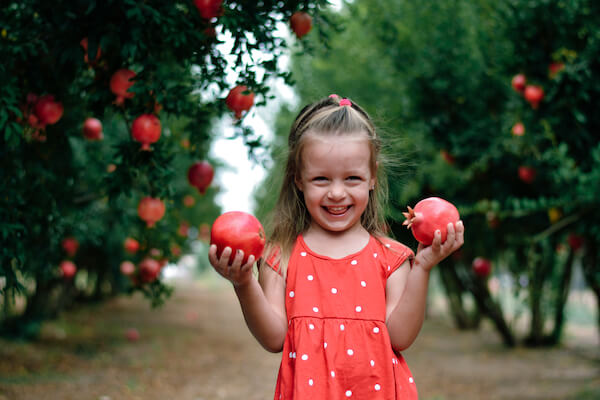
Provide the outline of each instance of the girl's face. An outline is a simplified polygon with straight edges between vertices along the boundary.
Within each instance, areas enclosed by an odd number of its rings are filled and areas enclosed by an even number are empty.
[[[365,135],[360,134],[336,136],[321,136],[309,133],[303,140],[305,140],[301,155],[302,167],[299,175],[296,179],[296,185],[303,193],[306,206],[311,216],[311,229],[320,229],[330,232],[342,232],[355,228],[360,228],[360,218],[368,203],[370,190],[374,187],[375,179],[370,167],[371,152],[368,140]]]

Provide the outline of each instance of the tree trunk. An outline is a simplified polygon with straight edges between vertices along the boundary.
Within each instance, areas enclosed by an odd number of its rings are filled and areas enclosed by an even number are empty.
[[[558,344],[562,335],[564,324],[564,313],[570,290],[571,281],[574,261],[574,256],[575,252],[571,248],[561,276],[561,277],[557,291],[556,303],[555,304],[554,327],[552,332],[549,337],[549,344],[554,345]]]
[[[600,332],[600,274],[598,271],[598,253],[599,247],[597,242],[590,240],[586,247],[583,259],[583,270],[586,282],[596,296],[597,306],[597,321],[598,329]]]
[[[441,265],[439,269],[441,278],[447,297],[451,314],[458,329],[463,330],[468,330],[478,327],[480,319],[478,316],[479,312],[475,313],[475,316],[470,316],[464,306],[462,299],[462,295],[465,291],[464,287],[461,283],[456,273],[455,266],[453,262],[448,261]]]

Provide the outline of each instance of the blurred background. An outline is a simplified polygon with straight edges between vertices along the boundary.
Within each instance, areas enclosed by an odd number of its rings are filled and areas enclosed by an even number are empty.
[[[402,212],[425,197],[440,196],[456,205],[466,226],[465,246],[433,270],[427,319],[420,337],[406,354],[423,399],[600,399],[600,212],[600,115],[600,4],[592,0],[445,0],[414,2],[401,0],[305,1],[188,0],[184,1],[77,0],[54,3],[27,0],[3,4],[0,14],[0,282],[0,399],[140,399],[169,398],[196,399],[271,398],[280,355],[266,354],[248,332],[229,284],[214,273],[206,260],[211,224],[223,212],[237,210],[255,214],[269,232],[268,216],[278,196],[290,123],[303,105],[333,93],[352,99],[370,112],[385,143],[384,154],[390,192],[387,213],[390,235],[416,250],[417,242],[403,224]]]

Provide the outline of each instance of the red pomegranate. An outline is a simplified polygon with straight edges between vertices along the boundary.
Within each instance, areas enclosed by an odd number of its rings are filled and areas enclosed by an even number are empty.
[[[455,158],[451,153],[444,149],[440,150],[441,157],[449,164],[452,165],[455,163]]]
[[[544,91],[542,87],[537,85],[527,85],[524,92],[524,96],[526,100],[530,103],[533,109],[537,109],[540,103],[544,96]]]
[[[482,278],[486,278],[490,275],[492,267],[491,261],[485,258],[481,257],[476,257],[472,263],[472,267],[473,271],[478,277]]]
[[[140,218],[146,222],[148,227],[153,227],[157,221],[161,220],[165,213],[165,205],[160,199],[147,196],[142,199],[139,203],[138,208],[138,214]]]
[[[88,55],[88,38],[86,37],[80,41],[80,44],[83,48],[85,53],[84,56],[84,61],[86,64],[90,64],[89,60]],[[91,64],[93,64],[97,62],[100,58],[102,53],[101,50],[100,46],[98,46],[97,49],[96,55],[94,60]]]
[[[525,128],[522,122],[518,122],[514,124],[511,130],[512,134],[515,136],[523,136],[525,132]]]
[[[177,229],[177,234],[182,237],[187,237],[189,232],[189,227],[190,229],[189,223],[186,221],[182,221],[179,226],[178,231]]]
[[[206,190],[212,181],[214,176],[214,170],[211,164],[206,161],[201,161],[193,164],[188,170],[188,180],[191,185],[197,188],[200,193],[204,194]]]
[[[222,5],[223,0],[194,0],[194,4],[197,8],[202,18],[209,20],[216,17],[221,16],[223,12]]]
[[[523,93],[526,83],[526,76],[523,74],[516,74],[512,79],[511,84],[514,90],[518,92],[519,93]]]
[[[139,340],[140,339],[140,335],[139,331],[135,328],[130,328],[126,330],[125,335],[126,339],[131,342],[135,342]]]
[[[565,66],[564,63],[560,62],[553,62],[549,64],[548,70],[548,74],[551,79],[555,78],[560,72],[564,70]]]
[[[584,246],[584,237],[575,233],[570,233],[567,239],[569,245],[573,251],[577,251]]]
[[[127,237],[124,242],[124,250],[131,254],[134,254],[139,250],[140,246],[139,242],[135,239],[130,237]]]
[[[300,11],[295,11],[292,15],[290,19],[290,24],[292,29],[298,38],[299,39],[308,33],[309,33],[312,27],[312,17],[308,14],[304,12]]]
[[[64,110],[62,103],[55,101],[54,95],[45,95],[38,98],[34,108],[34,112],[38,119],[38,123],[44,125],[50,125],[54,124],[60,120],[63,114]]]
[[[528,184],[530,184],[535,180],[537,173],[536,169],[532,167],[526,166],[520,166],[518,169],[518,175],[520,179],[524,182]]]
[[[136,268],[134,264],[130,261],[123,261],[120,265],[120,270],[122,274],[126,276],[130,276],[134,274]]]
[[[254,93],[248,90],[246,86],[242,85],[238,85],[230,91],[225,101],[228,108],[234,112],[237,119],[242,118],[242,111],[247,111],[251,108],[254,103]],[[243,94],[244,92],[248,92],[247,94]]]
[[[183,199],[183,203],[185,206],[186,207],[191,207],[195,204],[195,200],[193,196],[191,195],[185,195]]]
[[[161,124],[159,119],[153,114],[143,114],[135,119],[132,125],[132,138],[142,144],[141,150],[151,150],[150,144],[158,141],[161,135]]]
[[[73,262],[68,260],[64,260],[59,265],[62,275],[65,280],[69,280],[73,278],[75,275],[77,270],[76,266]]]
[[[110,80],[110,88],[111,92],[117,96],[116,100],[116,104],[122,105],[125,99],[133,98],[136,94],[128,91],[128,89],[135,83],[131,79],[137,75],[134,71],[127,69],[120,69],[114,72]]]
[[[83,134],[87,139],[92,140],[102,140],[103,138],[102,124],[99,119],[90,117],[85,120],[83,126]]]
[[[160,262],[152,258],[148,257],[140,262],[139,266],[140,280],[145,283],[153,282],[158,276],[161,270],[161,266]]]
[[[67,237],[62,240],[61,244],[63,249],[68,256],[71,257],[75,256],[79,246],[79,242],[73,237]]]
[[[255,259],[261,258],[265,243],[265,232],[260,222],[253,215],[240,211],[231,211],[220,215],[213,223],[210,236],[210,244],[215,244],[217,247],[217,256],[220,256],[225,247],[229,247],[233,250],[229,260],[229,264],[233,262],[237,250],[242,250],[244,253],[242,264],[246,263],[249,256],[254,255]]]
[[[457,208],[451,203],[438,197],[429,197],[418,202],[413,209],[409,206],[408,211],[403,213],[407,219],[402,223],[407,226],[408,229],[412,229],[412,233],[416,240],[425,245],[431,245],[433,241],[436,230],[441,230],[441,235],[442,243],[446,240],[447,234],[447,223],[456,223],[460,217]]]

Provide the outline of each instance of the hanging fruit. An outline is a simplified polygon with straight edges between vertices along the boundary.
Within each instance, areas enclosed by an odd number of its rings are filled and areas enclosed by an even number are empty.
[[[132,138],[142,144],[141,150],[151,151],[150,144],[157,142],[161,135],[161,124],[159,119],[153,114],[143,114],[135,119],[132,125]]]
[[[525,99],[529,102],[533,109],[537,109],[544,96],[544,91],[542,87],[537,85],[527,85],[525,89],[524,94]]]
[[[451,153],[444,149],[442,149],[441,151],[440,149],[440,154],[442,157],[449,165],[453,165],[455,162],[455,158]]]
[[[472,268],[475,275],[481,278],[486,278],[490,275],[492,267],[491,261],[483,257],[476,257],[472,263]]]
[[[122,274],[126,276],[130,276],[134,274],[136,269],[135,265],[130,261],[123,261],[120,265],[120,270]]]
[[[573,251],[577,251],[583,247],[585,241],[584,237],[578,234],[574,233],[570,233],[568,236],[567,240],[569,245]]]
[[[525,132],[525,128],[523,124],[524,123],[518,122],[514,124],[511,130],[511,133],[515,136],[523,136]]]
[[[309,33],[312,27],[312,17],[308,14],[304,12],[300,11],[295,11],[292,15],[290,19],[291,30],[292,29],[296,35],[299,40],[304,36]]]
[[[73,237],[67,237],[62,240],[61,245],[67,256],[71,257],[75,256],[79,246],[79,242]]]
[[[526,166],[520,166],[518,169],[518,175],[520,179],[524,182],[528,184],[530,184],[535,180],[537,173],[536,169],[532,167]]]
[[[210,163],[206,161],[201,161],[193,164],[188,170],[188,180],[191,185],[197,188],[200,193],[204,194],[206,190],[212,181],[214,176],[214,170]]]
[[[77,270],[76,266],[73,262],[68,260],[65,260],[60,263],[59,267],[62,275],[65,280],[71,280],[75,275]]]
[[[85,120],[83,126],[83,134],[87,139],[92,140],[103,140],[102,122],[96,118],[90,117]]]
[[[194,0],[194,4],[198,10],[202,18],[208,20],[223,15],[222,0]]]
[[[458,222],[460,217],[457,208],[451,203],[438,197],[429,197],[418,202],[413,209],[409,206],[408,211],[402,214],[407,218],[403,223],[408,229],[412,229],[412,233],[416,240],[425,245],[431,245],[433,241],[436,230],[440,230],[441,234],[442,243],[446,240],[448,223],[454,223]]]
[[[191,207],[195,204],[195,200],[193,196],[191,195],[185,195],[183,199],[183,203],[185,206],[186,207]]]
[[[549,64],[548,71],[548,75],[550,79],[554,79],[560,72],[564,70],[565,66],[564,63],[560,62],[553,62]]]
[[[518,74],[513,77],[511,81],[511,85],[515,91],[519,93],[523,93],[526,83],[526,76],[523,74]]]
[[[253,106],[254,102],[254,93],[248,90],[246,86],[242,85],[238,85],[230,91],[225,101],[229,109],[235,113],[235,117],[239,119],[242,117],[242,112],[247,111]],[[249,92],[245,95],[244,92]]]
[[[54,124],[59,121],[63,114],[64,110],[62,103],[55,101],[54,95],[46,95],[39,97],[35,105],[34,110],[35,114],[37,118],[37,123],[43,125],[50,125]]]
[[[115,102],[118,105],[122,105],[125,99],[129,99],[134,97],[136,93],[129,92],[128,89],[135,83],[131,79],[137,75],[134,71],[127,69],[118,69],[112,76],[110,80],[110,88],[111,92],[117,96]]]
[[[87,64],[91,65],[96,63],[100,58],[102,53],[101,50],[100,46],[97,47],[97,50],[95,58],[91,63],[89,62],[88,51],[88,38],[86,37],[80,41],[80,44],[83,48],[85,53],[84,56],[84,62]]]
[[[140,246],[139,242],[135,239],[130,237],[127,237],[124,241],[124,250],[131,254],[134,254],[139,250]]]
[[[154,281],[158,276],[160,272],[161,268],[159,261],[149,257],[148,257],[140,262],[139,266],[140,280],[145,283],[149,283]]]
[[[139,217],[147,223],[147,227],[153,227],[157,221],[161,220],[165,213],[165,205],[160,199],[147,196],[142,199],[139,203],[138,208],[138,213]]]

